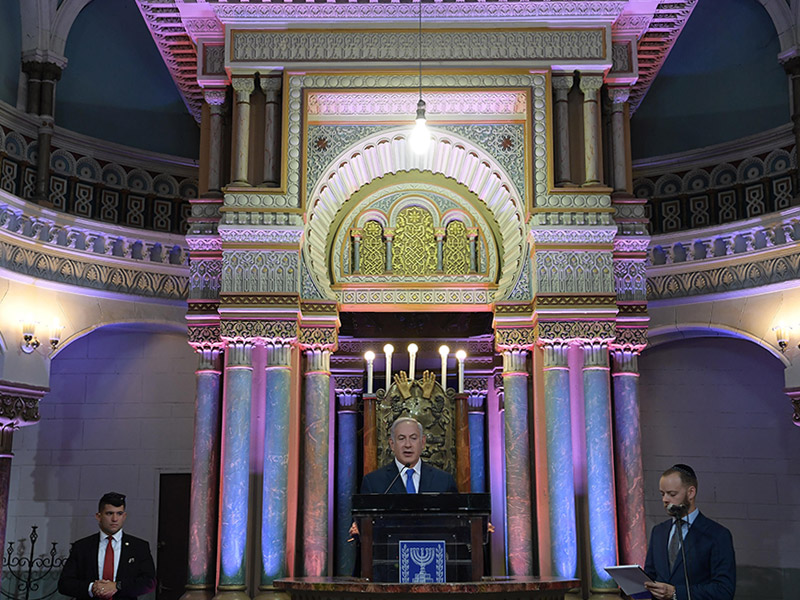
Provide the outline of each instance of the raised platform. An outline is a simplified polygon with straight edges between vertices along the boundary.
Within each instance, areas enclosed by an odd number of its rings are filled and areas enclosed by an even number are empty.
[[[567,591],[580,585],[579,580],[542,577],[488,577],[476,582],[429,584],[378,583],[358,578],[343,578],[308,577],[282,579],[274,581],[274,586],[289,593],[293,600],[366,600],[376,598],[383,599],[390,595],[396,598],[412,598],[416,600],[432,600],[446,594],[449,598],[469,598],[513,600],[533,599],[546,600],[563,600]]]

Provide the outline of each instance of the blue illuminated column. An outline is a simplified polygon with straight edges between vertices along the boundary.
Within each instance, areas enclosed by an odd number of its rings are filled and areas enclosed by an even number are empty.
[[[219,469],[220,418],[220,348],[198,348],[199,362],[196,372],[196,397],[190,505],[190,527],[188,569],[186,591],[181,600],[196,600],[209,599],[214,595],[216,562],[217,520]]]
[[[352,576],[356,557],[356,544],[346,541],[351,537],[349,531],[352,521],[351,511],[352,507],[352,495],[356,493],[357,467],[357,409],[358,393],[348,389],[343,390],[337,389],[337,424],[336,438],[337,442],[336,457],[337,470],[336,503],[336,560],[335,575]],[[337,388],[339,384],[337,377]]]
[[[265,429],[263,463],[262,515],[261,530],[261,575],[260,592],[274,592],[273,580],[287,575],[287,555],[288,482],[291,364],[292,344],[278,342],[267,344],[267,360],[265,374]]]
[[[246,593],[246,559],[249,481],[249,442],[252,377],[251,343],[246,341],[228,342],[226,350],[222,469],[222,493],[220,527],[220,572],[217,599],[236,600],[249,598]]]
[[[484,427],[485,415],[484,411],[485,399],[485,394],[481,392],[471,392],[468,397],[468,419],[470,435],[470,471],[471,493],[484,493],[486,489],[485,460],[485,440]]]
[[[330,375],[330,351],[317,348],[305,351],[307,363],[304,378],[304,419],[303,423],[304,461],[302,486],[303,490],[303,576],[327,576],[328,536],[328,510],[329,506],[328,487]]]
[[[639,410],[638,383],[639,379],[637,355],[639,349],[614,347],[611,351],[613,359],[614,437],[616,473],[618,522],[620,559],[625,564],[642,564],[646,557],[647,545],[645,518],[644,487]]]
[[[543,344],[543,369],[546,423],[547,479],[549,502],[549,524],[551,544],[551,574],[558,577],[575,578],[577,566],[577,550],[571,428],[570,403],[570,382],[567,356],[568,344],[560,342],[548,342]]]
[[[503,377],[505,416],[505,439],[507,507],[508,555],[509,574],[525,576],[533,575],[533,550],[531,484],[531,459],[529,430],[527,350],[508,350],[503,352]]]
[[[592,342],[583,344],[584,365],[583,370],[584,398],[587,462],[587,492],[589,531],[591,555],[591,591],[596,592],[613,591],[617,585],[603,568],[617,564],[616,509],[611,426],[609,364],[607,343]]]

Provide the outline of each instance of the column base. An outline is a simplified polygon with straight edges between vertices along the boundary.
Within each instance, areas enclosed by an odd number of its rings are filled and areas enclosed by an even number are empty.
[[[214,588],[208,588],[206,589],[187,589],[185,593],[181,596],[179,600],[211,600],[214,596]]]
[[[214,596],[212,600],[251,600],[250,596],[243,590],[226,590],[220,589],[216,595]]]
[[[290,600],[291,596],[290,594],[284,591],[280,590],[276,588],[269,587],[267,588],[259,588],[259,593],[252,600]]]

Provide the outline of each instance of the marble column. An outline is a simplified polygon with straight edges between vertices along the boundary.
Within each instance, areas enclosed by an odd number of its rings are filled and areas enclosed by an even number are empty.
[[[584,413],[586,437],[587,467],[587,495],[590,547],[591,591],[596,592],[611,592],[617,587],[614,581],[604,570],[605,566],[617,564],[616,510],[615,501],[610,402],[610,387],[607,343],[593,342],[583,344],[583,357]]]
[[[209,106],[209,144],[208,167],[208,190],[211,195],[221,195],[222,182],[223,134],[223,117],[226,94],[225,89],[204,89],[204,96]]]
[[[647,546],[647,535],[645,521],[645,498],[642,455],[638,389],[639,380],[637,351],[632,349],[613,348],[611,352],[613,360],[614,432],[615,465],[616,481],[620,560],[625,564],[643,564],[646,556]]]
[[[556,157],[556,186],[571,185],[569,116],[568,95],[575,81],[571,73],[566,75],[552,75],[552,85],[554,92],[554,126]]]
[[[265,95],[266,100],[265,107],[265,120],[263,169],[264,177],[263,186],[270,187],[276,187],[280,185],[281,145],[281,108],[280,95],[282,80],[280,76],[260,77],[260,86]]]
[[[38,95],[34,91],[34,96],[38,96],[38,106],[29,105],[38,116],[37,155],[36,184],[33,199],[39,203],[49,204],[49,180],[52,136],[54,131],[55,86],[61,75],[62,69],[59,65],[49,62],[42,62],[38,71]]]
[[[220,569],[217,600],[249,600],[246,590],[246,561],[249,479],[249,441],[252,382],[252,346],[250,342],[237,341],[228,343],[226,350],[223,447],[222,460],[222,491],[220,525]]]
[[[527,576],[533,575],[533,550],[531,484],[531,465],[532,459],[530,449],[527,350],[505,350],[503,354],[503,378],[505,417],[505,439],[507,506],[508,554],[509,575]]]
[[[303,527],[303,576],[326,576],[328,568],[328,501],[329,415],[330,389],[330,351],[322,349],[309,349],[305,351],[307,363],[304,378],[304,419],[303,423],[304,457],[303,479],[302,483],[303,499],[302,519]]]
[[[485,402],[485,395],[480,392],[471,392],[468,398],[468,412],[470,439],[471,493],[486,493],[485,452],[485,414],[484,410]]]
[[[43,63],[35,60],[23,60],[22,65],[22,70],[27,78],[26,112],[33,115],[39,115]]]
[[[235,119],[234,146],[232,150],[233,172],[233,185],[245,186],[250,185],[248,181],[249,159],[250,113],[250,97],[255,87],[254,78],[250,77],[233,77],[232,82],[236,106]]]
[[[220,404],[220,348],[198,348],[199,362],[196,372],[196,391],[193,454],[190,502],[190,529],[188,566],[186,588],[181,600],[207,600],[213,597],[216,575],[217,517],[219,482]]]
[[[611,102],[611,134],[613,169],[613,180],[612,185],[614,192],[623,193],[628,191],[628,177],[627,168],[628,158],[625,123],[625,110],[630,91],[629,87],[612,87],[608,91]]]
[[[385,249],[386,255],[386,273],[391,273],[393,269],[392,268],[392,249],[394,233],[394,229],[386,228],[384,230]]]
[[[0,426],[0,548],[5,549],[5,543],[11,472],[11,467],[13,455],[12,449],[14,424],[4,424]],[[0,581],[2,581],[2,571],[0,571]]]
[[[543,371],[546,420],[546,442],[548,469],[547,481],[549,502],[549,524],[551,543],[551,569],[553,576],[574,578],[577,570],[577,547],[571,429],[570,404],[570,381],[567,354],[569,345],[560,342],[544,343]]]
[[[291,385],[292,344],[278,342],[267,344],[267,360],[265,374],[265,431],[263,457],[262,517],[261,530],[261,575],[258,600],[287,596],[278,593],[272,586],[274,580],[287,575],[287,534],[289,478],[288,474]]]
[[[584,95],[583,106],[584,136],[584,165],[585,169],[584,186],[593,186],[600,185],[600,141],[601,137],[599,111],[599,91],[603,83],[602,75],[585,75],[581,74],[579,82],[580,88]]]
[[[356,557],[356,547],[354,543],[346,541],[350,538],[349,530],[352,520],[352,495],[358,492],[356,488],[358,467],[357,460],[357,410],[358,394],[350,390],[337,390],[337,427],[336,436],[337,444],[336,453],[337,475],[336,498],[336,557],[335,576],[353,576]]]

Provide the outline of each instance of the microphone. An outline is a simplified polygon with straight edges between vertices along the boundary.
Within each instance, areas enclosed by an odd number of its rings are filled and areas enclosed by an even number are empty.
[[[687,507],[683,504],[673,504],[671,503],[667,505],[666,509],[669,515],[675,517],[680,517],[684,515],[686,511]]]
[[[400,476],[402,474],[403,470],[398,470],[397,474],[386,489],[382,494],[387,494],[388,492]],[[404,465],[406,470],[411,468],[411,463],[408,463]]]

